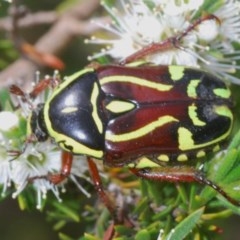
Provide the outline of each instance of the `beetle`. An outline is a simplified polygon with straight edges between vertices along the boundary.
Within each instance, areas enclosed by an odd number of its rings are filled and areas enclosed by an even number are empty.
[[[136,175],[150,179],[174,181],[197,181],[206,183],[205,178],[186,164],[193,159],[204,157],[208,152],[217,150],[230,134],[233,122],[231,92],[227,85],[213,75],[198,69],[175,66],[157,66],[143,65],[134,67],[114,65],[107,65],[94,68],[86,68],[69,77],[55,89],[52,95],[44,104],[40,104],[33,111],[29,119],[30,132],[32,132],[38,141],[45,141],[50,137],[65,151],[63,168],[61,174],[52,176],[51,181],[58,183],[71,173],[71,154],[79,154],[94,158],[103,160],[104,164],[111,167],[117,167],[128,166]]]
[[[102,188],[100,178],[92,158],[102,160],[105,165],[112,167],[122,167],[126,166],[136,175],[143,178],[159,181],[163,180],[174,182],[191,182],[196,181],[211,186],[235,205],[240,204],[230,197],[217,185],[206,178],[202,172],[190,166],[190,162],[196,159],[204,157],[208,152],[217,151],[230,135],[233,123],[231,92],[227,85],[215,76],[202,70],[180,66],[158,66],[144,63],[136,66],[118,65],[92,65],[76,73],[69,77],[55,88],[50,98],[44,103],[39,104],[32,112],[28,120],[29,131],[39,141],[45,141],[50,137],[58,144],[63,151],[62,158],[62,168],[60,173],[47,176],[50,181],[56,184],[64,180],[70,173],[73,159],[72,155],[83,155],[87,156],[90,171],[101,198],[107,206],[110,212],[114,213],[114,208]],[[176,46],[183,37],[198,24],[207,19],[211,19],[216,17],[208,17],[198,21],[177,37],[172,38],[160,44],[149,47],[127,58],[126,62],[135,61],[156,48],[159,50],[170,45]],[[29,95],[35,96],[50,84],[50,79],[40,82]],[[11,92],[24,98],[24,93],[16,86],[12,86]]]

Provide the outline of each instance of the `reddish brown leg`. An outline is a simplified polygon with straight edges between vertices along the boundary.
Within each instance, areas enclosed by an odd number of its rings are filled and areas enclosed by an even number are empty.
[[[51,84],[52,79],[50,78],[46,78],[48,79],[45,79],[39,82],[34,88],[29,95],[30,95],[31,98],[35,98],[36,97],[42,92],[48,88]]]
[[[114,219],[114,223],[111,224],[107,230],[104,235],[104,240],[108,240],[112,239],[115,233],[114,225],[117,224],[123,224],[128,227],[133,227],[134,225],[128,217],[128,216],[121,212],[121,216],[117,214],[117,208],[106,193],[103,188],[103,185],[96,165],[93,160],[89,157],[88,158],[88,163],[91,176],[98,194],[101,200],[105,205]]]
[[[32,177],[27,180],[30,182],[31,182],[37,179],[46,179],[50,181],[50,182],[54,184],[58,184],[62,182],[70,175],[71,171],[72,163],[73,159],[73,155],[70,152],[62,151],[61,161],[61,169],[59,173],[53,173],[46,175]]]
[[[174,167],[166,167],[150,169],[146,168],[144,169],[140,169],[132,168],[130,169],[133,173],[139,177],[141,177],[150,180],[158,181],[177,182],[197,182],[210,186],[228,200],[228,201],[237,206],[240,206],[240,203],[232,198],[224,191],[219,186],[215,184],[204,176],[203,173],[191,167],[185,166],[181,167],[178,166]]]
[[[105,205],[113,217],[115,221],[115,222],[119,222],[119,219],[117,219],[116,208],[115,206],[109,197],[105,192],[103,188],[103,187],[100,175],[96,165],[93,160],[89,157],[87,158],[90,172],[94,185],[101,200]]]
[[[34,89],[28,94],[26,94],[22,89],[15,85],[12,85],[9,90],[10,90],[11,93],[15,95],[20,96],[23,100],[31,105],[31,100],[30,102],[29,98],[33,99],[37,97],[40,93],[44,91],[49,87],[56,87],[59,83],[59,79],[51,78],[47,78],[42,80],[34,87]]]
[[[126,58],[122,61],[119,63],[123,65],[143,58],[144,57],[154,53],[161,52],[169,50],[173,48],[181,48],[180,45],[180,41],[190,32],[198,26],[198,25],[207,20],[216,20],[220,25],[220,20],[214,15],[209,14],[198,19],[181,33],[175,36],[169,38],[159,43],[153,43],[146,46]]]
[[[70,152],[62,151],[61,162],[62,160],[60,173],[56,174],[49,174],[47,178],[48,178],[49,181],[55,184],[58,184],[65,180],[70,174],[72,165],[73,157],[73,156]]]

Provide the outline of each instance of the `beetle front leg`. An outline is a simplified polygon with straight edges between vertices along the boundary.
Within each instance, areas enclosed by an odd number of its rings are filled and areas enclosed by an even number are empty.
[[[211,187],[219,193],[234,205],[239,206],[240,206],[240,202],[239,202],[232,198],[220,187],[214,183],[210,180],[206,178],[202,172],[188,166],[176,166],[172,167],[167,167],[155,168],[149,169],[151,168],[145,168],[141,169],[133,168],[130,169],[136,176],[150,180],[158,181],[177,182],[199,182],[199,183],[207,185]]]
[[[54,184],[58,184],[65,180],[70,174],[71,173],[71,169],[72,165],[73,157],[72,153],[64,151],[62,151],[61,160],[61,168],[60,173],[54,174],[49,174],[47,177],[48,180]]]

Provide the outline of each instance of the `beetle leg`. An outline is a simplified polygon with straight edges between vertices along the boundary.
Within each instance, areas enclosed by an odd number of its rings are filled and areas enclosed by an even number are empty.
[[[139,177],[141,177],[150,180],[158,181],[177,182],[197,182],[210,186],[228,200],[228,201],[237,206],[240,206],[240,202],[237,201],[232,198],[220,187],[205,177],[203,173],[191,167],[187,166],[183,166],[181,167],[178,166],[174,167],[164,167],[151,169],[147,168],[140,169],[134,168],[129,169],[133,172],[133,173]]]
[[[48,87],[54,88],[59,85],[60,81],[57,77],[48,77],[50,78],[46,78],[42,80],[38,83],[37,83],[33,89],[29,94],[31,98],[36,98],[40,93],[44,91],[48,88],[50,88]]]
[[[99,176],[99,172],[95,163],[90,157],[87,158],[89,167],[90,174],[92,178],[94,184],[100,199],[105,205],[109,211],[112,216],[114,220],[114,224],[123,224],[128,227],[133,227],[134,225],[127,215],[122,211],[118,214],[117,208],[113,202],[111,200],[104,190],[100,175]],[[111,229],[111,225],[108,230],[108,235],[110,235]]]
[[[54,184],[58,184],[65,180],[70,174],[72,165],[73,157],[72,153],[64,151],[62,151],[62,153],[61,160],[62,160],[60,173],[56,174],[49,174],[47,177],[48,180]]]
[[[90,172],[94,185],[101,200],[105,205],[115,220],[118,222],[118,220],[116,214],[116,208],[113,203],[109,197],[105,192],[103,188],[103,185],[100,177],[99,172],[96,165],[93,160],[89,157],[86,159],[88,160],[88,164]]]
[[[47,78],[41,81],[37,84],[35,86],[32,91],[31,91],[29,95],[33,98],[37,97],[39,94],[45,90],[50,86],[51,80],[50,78]]]
[[[32,108],[33,108],[32,101],[30,99],[30,95],[26,93],[19,87],[15,85],[11,85],[9,89],[10,93],[15,95],[21,98],[23,102],[25,102]]]
[[[179,34],[172,37],[170,37],[163,41],[159,43],[152,43],[142,48],[131,55],[127,57],[120,62],[120,64],[124,65],[128,63],[133,62],[151,54],[156,54],[154,53],[160,52],[167,51],[174,48],[178,48],[184,50],[184,48],[180,46],[180,42],[188,33],[192,31],[199,25],[203,22],[209,20],[216,20],[216,21],[219,25],[221,22],[218,17],[212,14],[208,14],[199,18],[192,24]]]

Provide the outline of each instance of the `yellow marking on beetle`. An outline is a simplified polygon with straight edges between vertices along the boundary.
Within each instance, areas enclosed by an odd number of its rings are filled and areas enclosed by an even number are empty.
[[[170,160],[168,155],[164,154],[162,154],[157,157],[157,158],[159,161],[168,162]]]
[[[77,111],[79,109],[76,107],[67,107],[62,110],[60,111],[63,113],[72,113]]]
[[[214,106],[214,112],[218,114],[219,115],[227,117],[231,119],[232,121],[233,119],[233,115],[230,109],[225,105],[221,105],[223,106]]]
[[[107,84],[113,82],[123,82],[128,83],[135,84],[146,87],[154,89],[158,91],[167,91],[171,90],[173,86],[149,81],[148,80],[136,77],[130,76],[114,75],[116,76],[108,76],[101,79],[100,82],[101,85]]]
[[[128,63],[124,66],[133,67],[138,67],[142,65],[145,65],[146,63],[146,61],[144,60],[137,60],[139,61],[130,62],[132,63]]]
[[[73,149],[70,151],[74,153],[74,154],[78,154],[91,156],[97,158],[102,158],[103,156],[103,151],[90,148],[85,145],[84,145],[65,135],[59,133],[59,134],[56,135],[55,140],[59,145],[61,148],[69,152],[70,150],[64,146],[71,146]]]
[[[88,72],[92,72],[96,71],[92,68],[86,68],[84,69],[83,69],[71,75],[66,77],[66,80],[62,83],[61,84],[61,89],[65,88],[64,87],[64,84],[67,85],[71,82],[76,80],[77,79],[82,75],[83,75]]]
[[[198,118],[197,114],[196,110],[197,112],[197,107],[194,105],[192,105],[188,107],[188,114],[192,121],[195,126],[205,126],[206,124],[206,123],[202,121]]]
[[[183,78],[184,74],[184,72],[185,68],[181,66],[177,66],[171,65],[168,67],[171,78],[171,80],[176,81],[181,80]]]
[[[159,117],[157,120],[150,123],[141,128],[134,131],[122,134],[115,135],[108,131],[106,133],[105,139],[109,141],[116,142],[128,141],[131,140],[136,139],[148,134],[153,131],[157,128],[169,123],[173,122],[177,122],[179,121],[175,118],[169,115],[165,115],[167,116]]]
[[[62,89],[66,88],[69,84],[77,79],[81,80],[79,79],[80,76],[85,74],[86,73],[90,72],[94,72],[94,69],[90,68],[85,68],[87,69],[84,69],[75,73],[72,75],[68,77],[65,78],[67,79],[63,81],[54,91],[50,98],[48,98],[47,102],[46,100],[45,107],[46,105],[44,112],[45,116],[46,116],[45,112],[46,113],[48,112],[48,108],[49,104],[55,96],[57,96],[62,90]]]
[[[140,158],[137,162],[136,161],[135,168],[143,169],[141,168],[151,168],[160,167],[160,165],[154,162],[150,159],[146,157],[144,157]]]
[[[188,158],[186,154],[180,154],[179,156],[178,154],[177,161],[181,162],[189,160],[188,159]]]
[[[103,131],[103,124],[98,114],[97,102],[97,98],[99,94],[99,91],[97,83],[94,83],[91,97],[91,102],[93,107],[92,116],[94,120],[94,122],[95,122],[98,129],[99,133],[102,133]]]
[[[196,156],[197,158],[201,158],[206,156],[206,152],[203,150],[201,150],[197,152]]]
[[[196,99],[197,97],[197,88],[199,84],[201,81],[198,79],[193,79],[195,80],[191,80],[187,87],[187,93],[188,97]]]
[[[220,150],[220,146],[218,145],[216,145],[213,149],[212,151],[214,152],[218,152]]]
[[[183,151],[195,149],[199,148],[203,148],[207,146],[209,146],[213,144],[221,141],[222,140],[226,139],[229,134],[230,134],[232,126],[230,126],[229,130],[225,133],[217,138],[216,138],[209,142],[199,144],[195,144],[193,139],[192,137],[192,133],[187,129],[183,127],[181,127],[178,129],[179,143],[179,149]]]
[[[129,111],[135,108],[135,104],[134,104],[130,102],[123,101],[117,100],[113,100],[115,101],[111,101],[108,105],[107,103],[106,108],[107,109],[112,112],[115,113],[121,113]]]
[[[136,164],[134,163],[130,163],[126,165],[130,168],[135,168],[136,166]]]
[[[183,150],[182,151],[195,149],[200,148],[204,148],[204,147],[212,145],[221,141],[227,138],[229,135],[231,131],[233,122],[233,115],[231,111],[228,107],[228,106],[223,105],[221,106],[214,106],[214,112],[219,115],[222,116],[224,116],[230,119],[231,121],[231,123],[228,130],[223,134],[217,138],[216,138],[209,142],[199,144],[195,144],[193,139],[192,137],[192,133],[187,129],[183,127],[180,127],[178,130],[179,142],[179,149]]]
[[[219,88],[217,89],[215,89],[213,90],[214,94],[222,98],[226,99],[230,98],[231,94],[231,93],[230,89],[226,88],[228,89]]]

